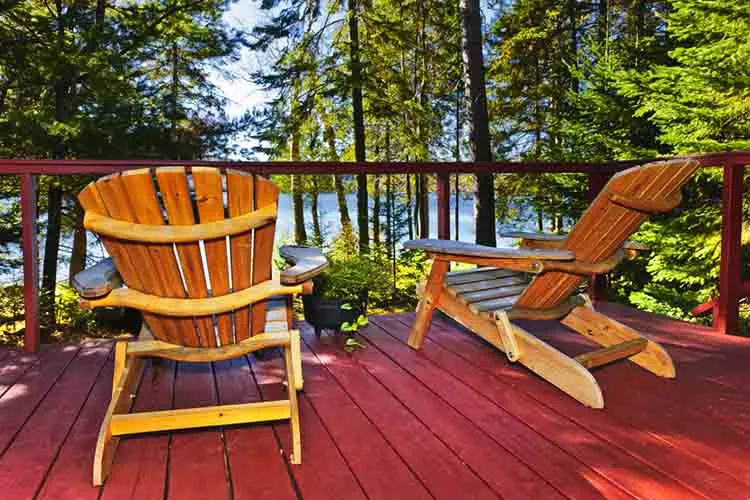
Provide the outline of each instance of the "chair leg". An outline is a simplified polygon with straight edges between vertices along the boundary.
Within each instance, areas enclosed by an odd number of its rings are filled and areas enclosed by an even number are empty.
[[[292,464],[299,465],[302,463],[301,442],[299,414],[297,398],[295,369],[292,351],[292,345],[287,345],[284,350],[285,354],[285,363],[287,375],[287,384],[288,396],[290,407],[290,419],[291,453],[290,460]]]
[[[297,391],[302,391],[304,387],[304,383],[302,367],[301,352],[301,343],[299,330],[290,330],[290,347],[293,367],[295,374],[295,387]]]
[[[600,387],[590,372],[575,360],[561,352],[512,323],[500,325],[483,316],[474,313],[464,304],[450,294],[445,294],[440,303],[440,309],[464,326],[505,353],[507,344],[502,335],[499,326],[511,329],[504,333],[514,341],[518,362],[580,402],[587,406],[598,409],[603,408],[604,402]]]
[[[607,347],[638,339],[647,339],[647,346],[639,353],[627,358],[634,363],[651,372],[662,377],[673,378],[677,375],[671,357],[661,345],[647,338],[637,331],[602,314],[584,306],[574,308],[561,322],[578,333],[603,346]]]
[[[421,349],[432,319],[432,315],[442,293],[443,287],[443,281],[449,267],[449,261],[434,259],[429,276],[423,293],[417,308],[416,316],[408,341],[409,346],[416,350]]]
[[[115,350],[115,369],[113,377],[113,394],[100,429],[94,456],[93,473],[93,486],[101,486],[109,474],[119,440],[119,437],[113,436],[111,432],[111,424],[112,416],[117,414],[128,413],[132,405],[143,370],[143,362],[138,358],[127,356],[127,342],[117,342]]]

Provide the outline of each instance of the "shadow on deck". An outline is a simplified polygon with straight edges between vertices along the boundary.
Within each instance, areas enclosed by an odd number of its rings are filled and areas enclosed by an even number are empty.
[[[121,441],[111,478],[101,490],[90,487],[93,447],[111,390],[112,344],[47,347],[39,356],[0,350],[0,497],[9,499],[216,498],[396,499],[439,498],[747,498],[750,485],[750,369],[750,340],[719,336],[702,327],[647,314],[617,304],[601,304],[600,309],[663,342],[675,359],[678,379],[662,380],[625,361],[595,371],[605,396],[604,411],[588,410],[520,366],[511,366],[502,354],[446,319],[435,319],[423,351],[418,354],[404,345],[413,314],[376,316],[362,332],[368,347],[348,355],[332,336],[317,339],[307,325],[302,324],[305,390],[300,400],[303,438],[303,466],[290,466],[287,462],[288,424],[242,426],[131,437]],[[135,411],[282,398],[280,361],[276,355],[203,365],[162,361],[148,367],[135,402]],[[539,322],[525,327],[571,354],[591,348],[581,336],[568,334],[559,323]]]

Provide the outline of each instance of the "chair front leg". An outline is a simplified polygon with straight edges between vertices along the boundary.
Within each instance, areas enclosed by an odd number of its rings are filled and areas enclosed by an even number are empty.
[[[291,440],[290,447],[290,462],[295,465],[300,465],[302,462],[300,425],[297,395],[297,387],[295,369],[292,351],[293,347],[291,343],[284,348],[285,360],[285,366],[287,374],[287,387],[290,410],[290,436]],[[299,332],[292,332],[297,334],[297,338],[299,338]]]
[[[433,262],[432,267],[416,312],[416,318],[411,331],[408,341],[408,345],[416,350],[421,349],[432,319],[432,315],[443,291],[444,283],[444,278],[449,268],[449,261],[436,258]]]

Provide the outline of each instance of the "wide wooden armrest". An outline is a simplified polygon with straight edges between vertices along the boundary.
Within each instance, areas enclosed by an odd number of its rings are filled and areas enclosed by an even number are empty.
[[[568,234],[560,234],[538,233],[518,231],[511,231],[500,233],[500,237],[511,238],[516,238],[520,239],[524,242],[530,242],[537,243],[539,246],[534,245],[534,248],[558,248],[564,243],[567,238]],[[641,243],[632,241],[624,241],[622,249],[636,253],[650,250],[647,246]]]
[[[325,269],[329,267],[329,263],[319,248],[310,247],[295,245],[285,245],[280,247],[279,252],[280,256],[288,263],[293,266],[282,271],[280,277],[281,283],[287,285],[295,285],[308,280],[322,273]]]
[[[204,298],[175,298],[163,297],[142,292],[128,288],[120,288],[111,292],[106,296],[96,299],[81,299],[80,304],[85,309],[91,309],[101,307],[128,307],[165,316],[182,317],[207,316],[235,310],[277,295],[291,295],[301,293],[312,293],[312,281],[292,286],[286,286],[275,280],[267,280],[244,289],[224,295]]]
[[[73,287],[82,298],[95,298],[107,295],[114,289],[121,287],[123,282],[111,258],[107,258],[100,261],[96,264],[76,274],[71,281]]]
[[[454,256],[506,259],[535,260],[556,260],[567,261],[575,259],[575,254],[569,250],[547,249],[500,248],[498,248],[457,241],[434,239],[421,239],[419,240],[411,240],[404,243],[404,248],[422,250],[435,255],[444,254]]]
[[[500,233],[500,237],[511,238],[517,238],[525,240],[559,242],[563,241],[567,238],[567,234],[560,234],[538,233],[519,231],[511,231],[507,232]]]

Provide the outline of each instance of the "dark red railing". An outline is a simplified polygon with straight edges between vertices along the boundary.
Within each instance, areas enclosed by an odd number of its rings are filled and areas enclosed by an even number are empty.
[[[590,200],[598,193],[612,174],[631,166],[644,163],[651,160],[635,160],[597,164],[587,163],[498,162],[470,163],[443,162],[439,163],[347,163],[321,162],[254,162],[115,160],[0,160],[0,175],[18,175],[21,180],[21,189],[25,319],[25,349],[35,352],[39,346],[39,282],[37,256],[36,209],[36,175],[105,174],[137,167],[174,165],[193,166],[201,165],[234,168],[263,175],[280,174],[378,174],[435,173],[437,181],[438,212],[437,229],[439,238],[448,239],[450,234],[449,174],[502,173],[584,173],[588,175],[588,193]],[[728,152],[693,156],[703,167],[723,167],[722,231],[719,294],[710,304],[696,308],[696,313],[712,309],[714,329],[723,333],[735,333],[738,329],[739,299],[750,295],[750,283],[741,279],[741,254],[743,167],[750,163],[750,152]],[[590,290],[596,299],[601,290],[596,282]]]

